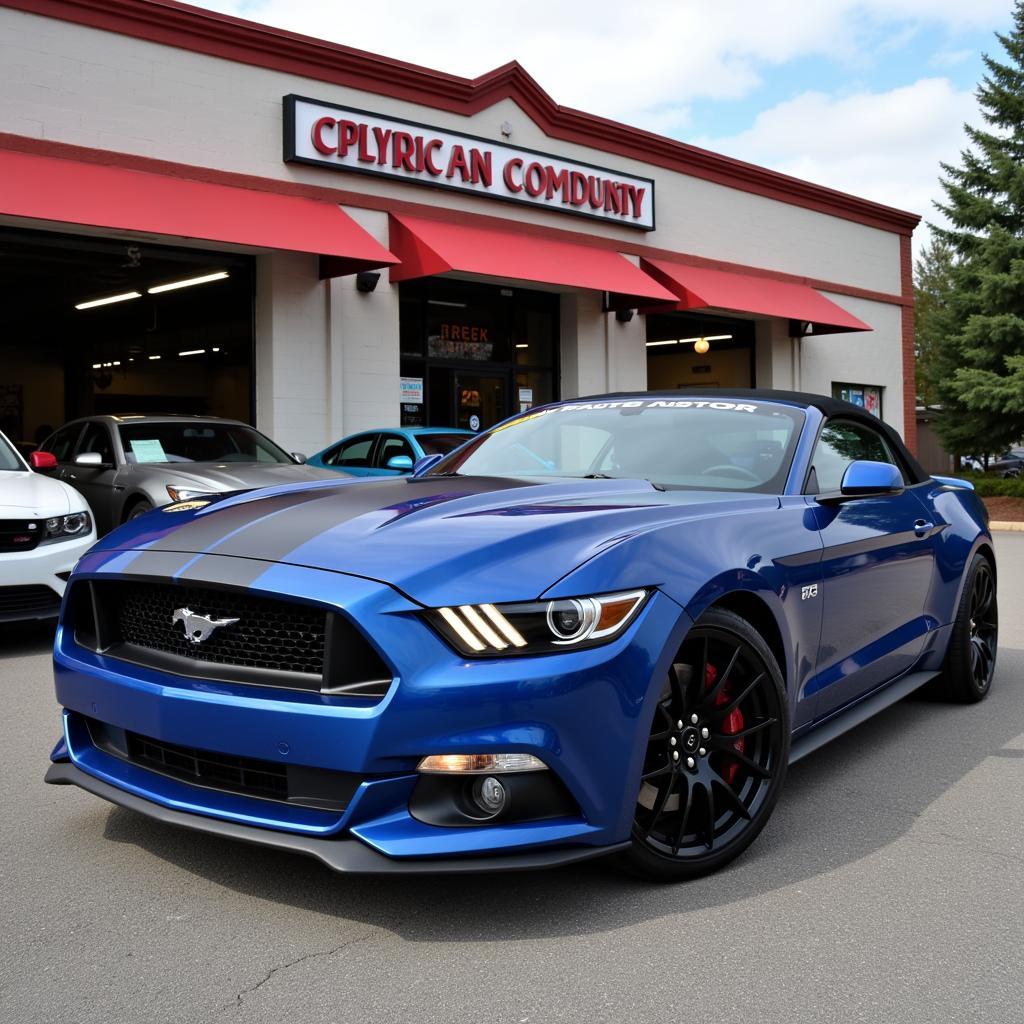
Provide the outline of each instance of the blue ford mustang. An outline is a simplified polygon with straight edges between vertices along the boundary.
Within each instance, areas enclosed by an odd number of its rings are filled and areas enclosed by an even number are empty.
[[[890,428],[854,405],[808,394],[702,391],[616,395],[554,404],[516,416],[407,479],[321,481],[181,502],[150,513],[108,535],[82,559],[69,584],[55,644],[56,691],[64,721],[46,781],[73,785],[158,819],[215,834],[313,855],[340,871],[434,872],[539,867],[611,853],[635,873],[664,880],[692,877],[722,866],[750,844],[773,812],[789,763],[922,685],[955,702],[978,701],[991,686],[996,654],[995,558],[983,506],[968,484],[927,476]]]

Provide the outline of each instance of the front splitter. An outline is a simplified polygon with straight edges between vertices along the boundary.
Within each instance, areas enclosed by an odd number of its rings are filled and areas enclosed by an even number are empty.
[[[379,853],[357,839],[327,839],[254,827],[174,810],[146,800],[94,777],[67,761],[52,763],[45,776],[46,783],[57,785],[75,785],[108,801],[164,823],[227,838],[276,849],[287,850],[316,858],[335,871],[354,874],[444,874],[539,870],[601,857],[628,848],[630,842],[598,847],[579,846],[528,850],[511,855],[478,855],[447,858],[391,858]]]

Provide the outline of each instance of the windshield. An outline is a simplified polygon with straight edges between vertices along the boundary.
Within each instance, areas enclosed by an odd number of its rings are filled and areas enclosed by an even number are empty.
[[[195,422],[170,422],[141,423],[118,426],[127,463],[179,463],[184,462],[253,463],[293,463],[292,459],[268,439],[251,428],[242,425]]]
[[[26,467],[13,447],[4,435],[0,432],[0,471],[15,471],[24,472]]]
[[[440,434],[417,435],[417,441],[426,456],[435,455],[446,455],[476,435],[470,434]]]
[[[573,403],[537,411],[501,425],[437,464],[427,475],[457,474],[502,477],[556,477],[645,479],[671,489],[731,490],[776,493],[782,492],[804,417],[800,410],[780,405],[709,400],[648,398]]]

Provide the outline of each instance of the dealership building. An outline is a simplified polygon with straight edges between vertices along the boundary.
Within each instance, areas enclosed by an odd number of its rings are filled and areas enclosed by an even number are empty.
[[[756,386],[836,394],[866,405],[915,443],[911,234],[919,217],[607,120],[597,115],[561,107],[516,63],[471,80],[163,0],[0,0],[0,430],[29,443],[69,418],[90,413],[190,412],[248,419],[290,450],[312,451],[361,428],[420,424],[485,428],[514,412],[546,401],[612,391]]]

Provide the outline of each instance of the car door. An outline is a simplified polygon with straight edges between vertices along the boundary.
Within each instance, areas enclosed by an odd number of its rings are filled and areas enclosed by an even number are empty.
[[[911,668],[922,651],[930,621],[925,610],[935,571],[935,524],[912,486],[899,494],[855,499],[836,505],[821,505],[809,496],[823,543],[821,583],[818,598],[822,603],[822,629],[815,675],[807,688],[808,696],[816,694],[815,717],[826,715]],[[871,460],[895,464],[908,480],[908,471],[881,432],[860,420],[835,418],[825,424],[817,442],[805,491],[812,494],[838,491],[847,466],[855,460]]]
[[[98,533],[103,534],[114,528],[120,521],[117,512],[119,506],[117,480],[118,470],[110,428],[105,421],[88,421],[76,444],[71,462],[67,467],[64,479],[82,493],[96,518]],[[97,464],[82,464],[76,461],[81,456],[87,454],[98,455],[101,461]]]
[[[331,468],[335,468],[356,476],[367,476],[380,475],[373,465],[373,457],[378,437],[378,433],[365,433],[346,439],[323,457],[323,464]]]
[[[417,457],[412,447],[407,439],[398,433],[382,433],[373,458],[374,467],[379,475],[397,476],[409,473]],[[410,469],[392,469],[388,467],[388,462],[393,458],[399,456],[407,456],[410,460]]]

